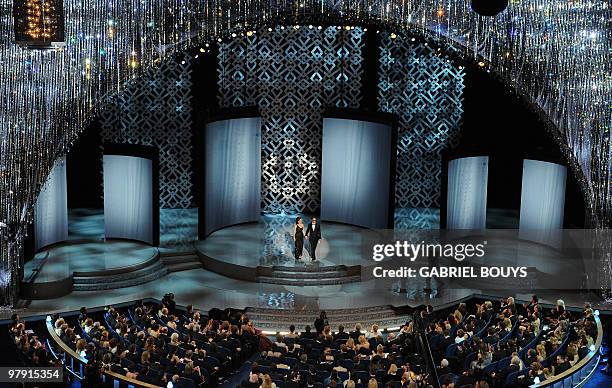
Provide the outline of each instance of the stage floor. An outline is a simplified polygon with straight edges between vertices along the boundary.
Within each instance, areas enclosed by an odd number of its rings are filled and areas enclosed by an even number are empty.
[[[359,308],[384,305],[401,306],[409,305],[414,307],[426,303],[442,307],[474,294],[490,295],[501,299],[511,295],[521,300],[529,300],[531,292],[525,291],[458,289],[440,290],[434,299],[427,298],[417,283],[403,293],[372,288],[366,284],[358,283],[335,286],[320,286],[298,287],[248,282],[232,279],[201,269],[171,273],[155,281],[144,284],[101,292],[89,291],[74,291],[68,295],[55,299],[31,301],[25,309],[20,310],[20,314],[24,316],[44,314],[63,311],[77,310],[82,306],[94,307],[121,303],[149,297],[161,299],[164,294],[170,292],[175,293],[177,303],[181,305],[191,304],[205,311],[211,308],[220,308],[231,307],[240,309],[249,307],[296,310],[315,309],[329,310],[348,308]],[[610,309],[610,305],[603,304],[600,298],[593,293],[566,291],[538,291],[538,295],[543,302],[554,303],[556,299],[561,298],[570,306],[581,307],[586,300],[592,302],[596,309]],[[0,310],[0,317],[10,318],[10,310],[4,314]]]
[[[34,283],[46,283],[65,279],[76,273],[88,273],[113,270],[140,265],[152,260],[158,256],[158,249],[140,242],[121,240],[108,240],[104,241],[71,241],[46,248],[36,254],[34,258],[26,263],[24,267],[24,277],[26,281],[32,277],[32,272],[42,265],[39,272],[34,279]]]
[[[214,258],[229,264],[247,267],[305,267],[314,264],[309,255],[306,243],[301,261],[295,260],[293,251],[294,245],[292,235],[295,221],[295,217],[266,215],[261,217],[261,222],[236,225],[224,228],[214,232],[205,239],[196,242],[195,246],[197,250],[205,256]],[[361,234],[362,228],[350,225],[322,222],[321,226],[323,239],[319,241],[316,251],[317,263],[318,267],[328,267],[341,265],[352,266],[361,264]]]
[[[75,310],[82,306],[101,306],[149,297],[160,298],[167,292],[175,292],[178,304],[191,304],[205,310],[216,307],[285,309],[289,310],[363,308],[386,305],[397,306],[415,306],[427,302],[437,306],[456,303],[460,299],[473,294],[487,294],[502,298],[511,295],[521,299],[529,299],[531,291],[518,289],[508,290],[491,290],[491,284],[481,284],[477,287],[452,288],[444,284],[436,285],[421,279],[413,279],[391,288],[382,288],[373,281],[363,281],[343,284],[301,285],[266,283],[241,280],[199,268],[167,273],[154,281],[128,285],[102,292],[75,290],[64,296],[46,300],[32,300],[22,312],[23,316],[59,311]],[[168,246],[158,249],[160,253],[183,250],[193,252],[195,248],[222,260],[228,267],[241,266],[253,273],[257,267],[267,269],[292,267],[297,271],[318,270],[325,267],[362,265],[360,251],[361,228],[347,225],[322,222],[323,238],[317,250],[320,263],[311,265],[306,253],[304,263],[296,263],[293,257],[293,240],[287,235],[293,228],[294,216],[262,216],[259,223],[239,225],[219,230],[203,241],[195,241],[197,228],[197,208],[165,212],[168,226],[161,229],[169,236],[164,240]],[[115,269],[144,263],[156,254],[157,249],[135,242],[116,240],[103,242],[103,218],[99,211],[80,211],[79,215],[72,213],[70,224],[71,241],[50,248],[38,254],[37,260],[26,263],[25,278],[48,252],[49,257],[35,281],[49,282],[77,272],[111,271]],[[564,299],[568,305],[579,306],[585,301],[590,301],[599,309],[610,309],[596,294],[573,290],[543,291],[535,291],[545,302],[554,302],[558,298]],[[552,273],[559,270],[559,262],[542,251],[523,257],[543,271]],[[418,222],[431,228],[439,216],[437,212],[414,211],[403,214],[404,225]],[[433,290],[433,299],[426,293],[425,289]],[[498,254],[508,256],[502,248]]]

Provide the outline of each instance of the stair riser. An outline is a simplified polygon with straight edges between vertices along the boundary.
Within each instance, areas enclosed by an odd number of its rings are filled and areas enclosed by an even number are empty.
[[[347,272],[341,272],[337,271],[335,272],[319,272],[315,273],[301,272],[272,272],[268,277],[283,279],[321,279],[338,278],[342,278],[347,276]]]
[[[143,284],[159,279],[167,274],[167,270],[165,268],[159,271],[137,279],[118,281],[108,281],[100,283],[94,284],[75,284],[73,290],[76,291],[94,291],[115,289],[139,285]]]
[[[187,257],[185,258],[161,258],[162,262],[167,265],[171,264],[188,263],[193,263],[197,262],[199,263],[200,261],[198,257]]]
[[[166,266],[168,272],[177,272],[194,269],[202,268],[202,264],[200,263],[186,263],[182,264],[177,264],[169,266]]]
[[[298,279],[290,280],[292,279],[270,278],[261,278],[261,277],[257,279],[257,282],[262,283],[283,285],[302,286],[314,286],[331,285],[348,284],[346,283],[360,282],[361,278],[359,277],[345,277],[341,278],[321,279]]]
[[[339,309],[330,310],[328,316],[335,315],[339,315],[356,313],[365,314],[377,312],[393,312],[393,308],[388,305],[384,305],[380,306],[371,307],[363,308]],[[277,310],[275,309],[263,308],[251,307],[247,309],[249,313],[257,313],[266,314],[271,313],[276,314]],[[318,315],[320,310],[305,309],[298,312],[301,314],[314,314]]]
[[[147,276],[152,273],[162,270],[164,268],[163,263],[159,262],[154,265],[150,267],[131,272],[121,274],[117,275],[99,276],[91,277],[74,277],[73,281],[75,285],[86,284],[93,284],[104,283],[110,281],[114,282],[135,280],[136,279]]]
[[[337,266],[327,266],[323,267],[309,266],[300,267],[300,266],[296,267],[280,266],[273,266],[272,269],[273,271],[282,272],[311,272],[315,273],[320,272],[346,271],[346,266],[342,265]]]
[[[374,324],[376,324],[381,328],[395,328],[403,326],[409,319],[407,316],[407,318],[383,322],[381,321],[363,321],[359,320],[342,322],[332,322],[331,327],[332,331],[337,331],[339,326],[341,325],[345,327],[345,331],[352,331],[355,325],[359,323],[362,327],[362,331],[370,327]],[[272,331],[288,331],[289,327],[292,323],[263,323],[253,320],[253,321],[258,329]],[[297,331],[300,332],[305,330],[305,324],[297,324],[293,323]],[[311,328],[314,324],[310,324]]]
[[[374,319],[389,318],[390,316],[394,316],[394,312],[390,310],[390,311],[370,313],[365,313],[345,314],[341,315],[333,313],[330,310],[327,314],[328,318],[336,320],[348,319],[352,319],[352,317],[359,317],[365,319]],[[287,315],[289,319],[295,319],[295,317],[307,319],[319,317],[319,312],[311,314],[304,314],[300,312],[296,311],[292,311]],[[251,317],[257,317],[258,319],[265,320],[269,317],[276,319],[278,319],[279,316],[272,313],[268,313],[264,314],[260,313],[255,313],[248,311],[248,315]]]

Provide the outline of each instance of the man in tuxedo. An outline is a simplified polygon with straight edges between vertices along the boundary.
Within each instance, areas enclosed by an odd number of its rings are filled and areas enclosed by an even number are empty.
[[[308,238],[310,245],[310,255],[312,260],[316,262],[316,249],[318,242],[321,238],[321,230],[320,226],[316,217],[312,217],[312,219],[307,228],[305,232],[305,237]]]

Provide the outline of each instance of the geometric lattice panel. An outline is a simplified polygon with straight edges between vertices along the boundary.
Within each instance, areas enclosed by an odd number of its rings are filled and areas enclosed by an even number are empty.
[[[130,81],[120,93],[112,97],[99,116],[102,129],[102,140],[106,142],[137,144],[157,147],[159,151],[159,191],[161,208],[183,209],[195,206],[194,202],[192,176],[192,158],[191,72],[191,60],[187,57],[183,64],[171,59],[162,62],[158,69],[149,71],[143,76]]]
[[[321,29],[303,26],[299,28],[289,27],[277,27],[273,29],[261,29],[251,36],[238,37],[226,43],[220,44],[218,62],[218,101],[221,108],[257,106],[262,116],[262,212],[267,213],[284,213],[316,212],[320,207],[320,177],[322,126],[322,113],[328,107],[358,108],[361,102],[362,68],[362,40],[364,33],[361,28],[350,29],[331,27]]]
[[[396,208],[440,208],[441,164],[442,151],[457,144],[463,113],[464,70],[450,61],[433,48],[401,36],[394,39],[387,33],[381,33],[379,47],[378,94],[378,106],[380,111],[397,114],[399,118],[396,170]]]

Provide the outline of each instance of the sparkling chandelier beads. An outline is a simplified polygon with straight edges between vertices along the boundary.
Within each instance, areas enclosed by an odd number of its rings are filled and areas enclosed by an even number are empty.
[[[511,0],[507,9],[495,17],[481,17],[470,10],[470,0],[430,0],[416,1],[394,0],[231,0],[63,0],[66,46],[50,50],[28,50],[15,44],[13,0],[0,0],[0,304],[12,304],[22,260],[22,242],[32,215],[33,203],[56,158],[68,150],[95,111],[101,99],[120,90],[125,82],[138,76],[145,69],[158,65],[166,57],[192,46],[230,38],[232,34],[245,34],[264,26],[301,24],[318,26],[326,21],[351,25],[383,26],[390,30],[414,29],[430,35],[461,55],[482,64],[483,71],[495,72],[548,117],[557,130],[559,141],[567,146],[568,155],[582,173],[581,182],[595,227],[609,227],[612,217],[612,161],[610,137],[611,113],[609,103],[612,87],[610,72],[609,1]],[[34,28],[29,33],[32,38],[52,34],[52,30]]]

